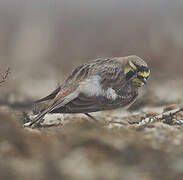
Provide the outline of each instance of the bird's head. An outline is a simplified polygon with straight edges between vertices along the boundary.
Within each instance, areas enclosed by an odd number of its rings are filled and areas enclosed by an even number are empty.
[[[137,56],[131,55],[133,56],[129,56],[125,57],[127,58],[126,64],[124,69],[124,73],[125,75],[126,81],[131,81],[134,86],[140,87],[147,83],[147,80],[150,74],[150,71],[147,64],[140,58]]]

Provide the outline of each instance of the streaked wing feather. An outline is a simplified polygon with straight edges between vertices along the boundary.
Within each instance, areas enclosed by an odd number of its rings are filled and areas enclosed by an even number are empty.
[[[68,88],[62,88],[57,94],[54,99],[48,101],[50,102],[46,105],[48,106],[44,108],[31,123],[30,126],[36,122],[43,117],[44,117],[44,115],[53,111],[54,109],[62,107],[66,104],[73,100],[73,99],[77,97],[77,94],[72,96],[71,95],[75,92],[73,91],[72,91]]]
[[[47,108],[48,108],[53,99],[54,99],[61,89],[62,88],[61,86],[59,87],[47,96],[40,99],[34,102],[33,109],[33,113],[36,114],[37,114],[43,111]]]
[[[104,97],[103,96],[90,98],[83,95],[79,95],[79,96],[68,103],[66,105],[59,108],[55,108],[51,113],[86,113],[99,111],[104,110],[108,110],[121,107],[125,107],[127,105],[135,99],[136,99],[136,94],[134,94],[134,95],[124,100],[125,99],[120,99],[120,98],[114,101],[112,101]]]

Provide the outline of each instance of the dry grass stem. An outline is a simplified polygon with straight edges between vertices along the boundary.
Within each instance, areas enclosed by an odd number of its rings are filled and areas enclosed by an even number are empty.
[[[176,114],[182,111],[183,111],[183,105],[180,105],[179,107],[173,110],[172,110],[165,112],[162,113],[156,116],[152,117],[148,117],[144,119],[143,119],[139,122],[138,126],[143,126],[143,125],[155,122],[163,121],[161,120],[169,118],[173,119],[172,117]],[[183,124],[183,120],[176,120],[172,123],[175,124],[179,125]]]
[[[2,78],[0,82],[0,86],[6,81],[8,76],[10,73],[10,68],[8,68]]]

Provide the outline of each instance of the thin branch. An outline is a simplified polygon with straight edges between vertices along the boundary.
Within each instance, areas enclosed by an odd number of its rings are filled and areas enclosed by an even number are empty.
[[[183,111],[183,105],[180,105],[180,107],[173,110],[172,110],[165,112],[162,113],[158,115],[153,117],[149,117],[141,120],[138,124],[138,126],[143,126],[143,125],[159,121],[163,121],[161,120],[171,117],[180,112]],[[173,123],[176,124],[180,125],[183,124],[183,120],[177,120]]]
[[[9,67],[2,78],[2,80],[0,82],[0,86],[3,85],[1,84],[5,82],[7,78],[10,73],[10,69]]]
[[[58,123],[54,123],[44,124],[42,123],[36,124],[32,127],[31,128],[45,128],[56,127],[61,126],[64,124],[60,122],[56,122]],[[32,122],[27,122],[29,123],[25,123],[23,126],[25,129],[26,127],[30,128],[30,124]]]

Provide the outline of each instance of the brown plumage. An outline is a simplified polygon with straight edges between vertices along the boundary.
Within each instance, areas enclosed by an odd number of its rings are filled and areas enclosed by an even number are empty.
[[[83,64],[75,69],[68,77],[63,85],[59,87],[48,96],[36,101],[36,106],[40,107],[38,116],[30,123],[30,127],[34,123],[40,120],[45,114],[50,113],[84,113],[88,115],[87,113],[106,110],[115,109],[120,107],[124,107],[128,106],[135,101],[138,95],[138,88],[143,85],[146,81],[148,77],[150,72],[146,63],[140,58],[136,56],[126,56],[128,57],[104,58],[100,58]]]

